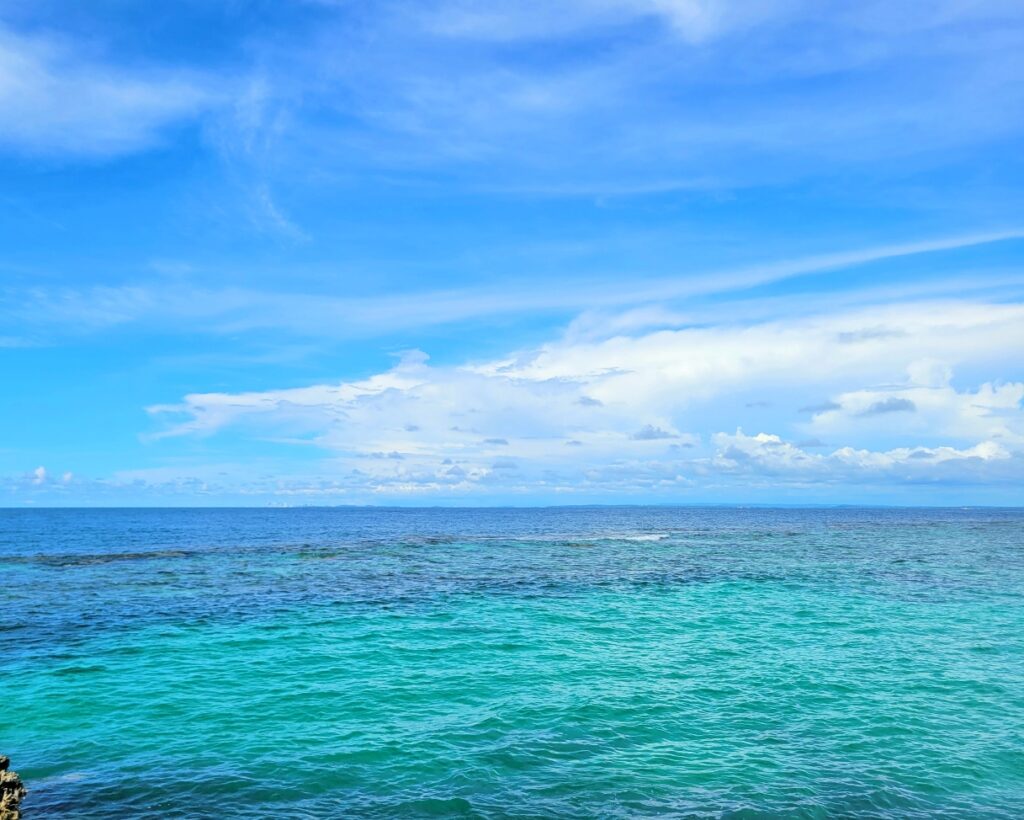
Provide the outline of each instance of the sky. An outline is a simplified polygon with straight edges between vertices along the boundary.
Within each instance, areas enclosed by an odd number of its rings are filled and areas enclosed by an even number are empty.
[[[179,0],[0,1],[0,506],[265,505],[828,504],[1021,505],[1024,494],[1024,10],[1018,0],[864,0],[858,4],[768,0]]]

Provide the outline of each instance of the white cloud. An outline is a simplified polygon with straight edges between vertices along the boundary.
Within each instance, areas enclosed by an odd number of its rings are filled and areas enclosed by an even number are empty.
[[[331,174],[414,171],[415,185],[431,186],[431,177],[476,190],[579,196],[614,196],[672,190],[705,191],[799,182],[847,168],[859,175],[907,175],[922,167],[946,166],[957,149],[1010,139],[1020,132],[1021,11],[990,0],[972,4],[900,3],[898,12],[879,0],[826,11],[803,0],[490,0],[402,0],[375,5],[354,28],[344,11],[333,26],[326,17],[318,38],[288,47],[263,43],[265,98],[291,114],[286,138],[274,140],[274,166],[282,180],[306,174],[311,166]],[[254,139],[249,119],[236,136],[238,155],[246,155]],[[255,121],[256,130],[279,128],[274,117]]]
[[[797,476],[830,474],[847,480],[916,478],[951,462],[970,464],[968,472],[1015,460],[1024,430],[1024,383],[984,384],[972,391],[957,392],[948,381],[957,365],[1003,368],[1007,349],[1024,349],[1024,305],[929,302],[757,324],[678,329],[584,341],[567,338],[499,360],[448,367],[431,367],[423,354],[409,353],[391,369],[362,381],[256,393],[188,395],[180,404],[150,408],[156,417],[177,416],[179,421],[159,435],[212,434],[230,425],[276,441],[320,448],[329,455],[327,471],[352,478],[351,483],[390,492],[398,485],[449,491],[498,485],[522,489],[650,486],[660,482],[687,482],[716,471],[729,475],[753,469]],[[810,452],[773,434],[717,433],[736,407],[750,408],[735,398],[753,391],[773,396],[774,401],[754,403],[758,413],[789,403],[793,431],[804,426],[842,446],[827,454]],[[895,386],[831,391],[836,406],[805,419],[792,397],[851,383]],[[878,427],[901,423],[898,445],[879,448],[871,443],[892,439],[892,431]],[[712,453],[700,447],[705,435],[711,435]]]
[[[514,40],[545,40],[640,20],[661,21],[682,38],[692,42],[701,42],[732,29],[751,26],[788,13],[798,4],[781,0],[747,0],[744,4],[719,0],[561,0],[557,2],[509,2],[505,0],[448,0],[420,12],[420,17],[429,30],[447,36],[501,41]]]
[[[48,154],[102,157],[136,151],[155,144],[166,127],[191,120],[218,100],[208,81],[187,73],[162,70],[128,72],[96,61],[81,54],[74,44],[56,37],[23,35],[0,27],[0,146],[29,154]]]
[[[7,489],[15,493],[28,494],[33,496],[53,492],[64,492],[71,483],[74,477],[70,471],[56,476],[42,464],[32,470],[19,476],[0,477],[0,489]]]
[[[747,289],[798,277],[825,276],[859,265],[1022,239],[1023,230],[1014,229],[863,248],[727,269],[633,281],[624,286],[621,280],[564,281],[560,287],[517,286],[465,288],[345,299],[327,294],[271,292],[248,289],[190,287],[181,281],[58,289],[0,290],[0,316],[31,331],[59,326],[64,330],[91,331],[122,324],[145,322],[149,327],[160,324],[202,332],[234,334],[271,329],[305,337],[366,337],[397,329],[405,330],[508,314],[584,312],[571,323],[567,335],[578,340],[633,334],[653,328],[761,317],[768,313],[805,312],[849,300],[863,302],[871,297],[892,302],[953,290],[964,294],[994,286],[1024,284],[1020,276],[1002,276],[994,281],[977,278],[972,282],[932,282],[918,288],[867,293],[817,295],[810,301],[788,296],[784,303],[761,299],[754,303],[733,303],[684,311],[669,307],[676,300],[734,294]],[[855,349],[860,342],[884,341],[886,334],[903,334],[904,330],[868,322],[841,333],[840,339]]]
[[[623,400],[665,412],[716,396],[727,390],[857,382],[868,383],[903,381],[907,364],[931,355],[950,363],[1005,360],[1007,349],[1020,349],[1024,342],[1024,306],[949,301],[883,306],[852,312],[749,325],[723,325],[651,332],[637,337],[621,336],[601,340],[553,342],[528,355],[477,366],[477,371],[533,380],[583,379],[592,385],[588,394],[607,404]],[[891,327],[892,336],[871,335],[854,344],[844,340],[864,328]]]
[[[929,386],[910,383],[878,389],[870,388],[841,393],[836,396],[835,407],[816,414],[809,425],[815,434],[834,437],[868,433],[906,436],[944,437],[961,442],[983,439],[992,439],[1012,445],[1024,444],[1024,383],[1019,382],[983,383],[976,389],[959,391],[949,384]],[[880,413],[872,409],[880,407],[898,411]]]
[[[302,26],[247,38],[227,83],[204,67],[192,72],[174,66],[122,67],[91,44],[0,29],[0,143],[22,152],[109,157],[158,143],[168,129],[215,107],[225,113],[208,132],[239,176],[255,221],[291,236],[305,235],[279,203],[299,178],[376,170],[486,168],[486,174],[463,178],[470,187],[589,195],[734,187],[806,176],[839,160],[859,162],[866,157],[926,160],[928,153],[1019,133],[1020,8],[992,0],[972,4],[914,2],[894,14],[887,3],[869,2],[825,14],[805,0],[490,0],[397,1],[367,6],[354,26],[350,3],[320,16],[315,36]],[[574,47],[549,50],[504,48],[508,42],[567,40]],[[964,23],[972,23],[971,38],[961,36]]]
[[[927,447],[904,447],[883,451],[843,447],[826,454],[809,452],[773,434],[760,433],[751,437],[738,429],[735,434],[718,433],[713,440],[718,450],[711,463],[715,468],[733,473],[770,474],[783,479],[826,480],[833,482],[891,478],[904,481],[951,479],[992,481],[998,476],[1015,480],[1024,479],[1024,457],[1019,453],[1013,453],[997,442],[983,441],[971,447],[959,449],[951,446]],[[1010,466],[1012,470],[999,472],[984,469],[990,462],[1000,467]]]

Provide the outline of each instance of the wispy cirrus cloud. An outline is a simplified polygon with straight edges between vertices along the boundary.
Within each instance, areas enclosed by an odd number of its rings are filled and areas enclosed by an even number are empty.
[[[735,29],[749,27],[786,16],[799,6],[791,0],[755,0],[745,3],[732,3],[715,0],[569,0],[559,3],[497,1],[485,3],[478,0],[444,0],[421,10],[419,18],[426,29],[445,36],[493,41],[546,40],[618,26],[637,21],[661,22],[687,42],[701,42]]]
[[[267,31],[239,29],[231,64],[128,63],[67,33],[0,30],[0,145],[24,153],[87,157],[113,156],[157,145],[169,129],[217,109],[208,134],[266,226],[289,235],[299,226],[267,193],[280,187],[368,174],[401,174],[405,184],[426,184],[423,168],[467,189],[615,196],[678,190],[719,190],[813,176],[839,163],[861,165],[867,160],[925,163],[941,160],[948,151],[1012,135],[1021,129],[1018,83],[1024,29],[1019,9],[998,1],[902,4],[898,15],[886,3],[870,2],[826,14],[803,0],[567,0],[557,3],[464,0],[392,1],[383,4],[296,4],[291,25]]]
[[[0,313],[10,326],[45,332],[55,326],[85,332],[144,322],[149,327],[162,324],[195,332],[227,334],[274,330],[301,337],[360,338],[395,330],[405,330],[520,314],[578,314],[566,332],[581,339],[593,334],[632,333],[651,327],[668,327],[722,318],[755,321],[767,313],[801,308],[801,299],[788,296],[784,306],[761,298],[754,304],[702,305],[698,314],[683,301],[716,296],[736,296],[749,289],[803,277],[821,277],[862,265],[1024,239],[1024,230],[1007,230],[872,247],[716,271],[700,271],[677,277],[654,277],[625,284],[618,280],[565,280],[556,288],[539,288],[532,284],[438,290],[363,297],[341,297],[330,294],[272,292],[234,287],[200,287],[178,280],[116,286],[9,289],[0,292]],[[902,291],[890,288],[884,292],[893,300],[918,299],[928,294],[981,289],[991,285],[1024,284],[1024,276],[1003,275],[992,281],[976,277],[971,281],[931,281]],[[804,309],[812,311],[848,298],[855,302],[879,298],[878,294],[854,292],[848,297],[841,293],[817,294]],[[903,333],[903,329],[870,326],[845,333],[840,340],[855,347],[854,342]]]
[[[210,78],[188,70],[174,70],[163,67],[125,69],[86,54],[73,42],[59,35],[23,34],[0,26],[0,147],[23,154],[68,157],[107,157],[138,151],[156,145],[169,127],[195,121],[196,117],[225,99]]]
[[[438,173],[449,183],[477,190],[590,197],[677,190],[719,191],[805,179],[843,167],[870,168],[875,173],[906,175],[908,168],[940,164],[961,149],[1008,137],[1021,130],[1019,77],[1024,30],[1019,10],[997,0],[968,4],[912,2],[895,14],[887,3],[871,2],[827,13],[801,0],[726,2],[715,0],[567,0],[559,3],[441,0],[426,3],[390,2],[358,15],[343,3],[300,48],[257,47],[263,64],[273,64],[263,97],[271,109],[288,112],[287,139],[276,139],[275,154],[281,170],[315,165],[322,174],[399,173],[421,186]],[[240,150],[253,143],[252,127],[235,138]]]

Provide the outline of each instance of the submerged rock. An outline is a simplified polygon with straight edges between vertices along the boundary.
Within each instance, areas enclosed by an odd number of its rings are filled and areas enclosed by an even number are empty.
[[[19,820],[20,816],[19,805],[27,792],[17,772],[9,771],[10,759],[6,756],[0,755],[0,820]]]

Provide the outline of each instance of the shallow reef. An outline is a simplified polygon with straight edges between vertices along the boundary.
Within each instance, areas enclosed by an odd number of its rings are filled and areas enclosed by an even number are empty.
[[[28,792],[17,772],[9,770],[10,761],[8,756],[0,755],[0,820],[17,820],[21,817],[20,810],[20,803]]]

